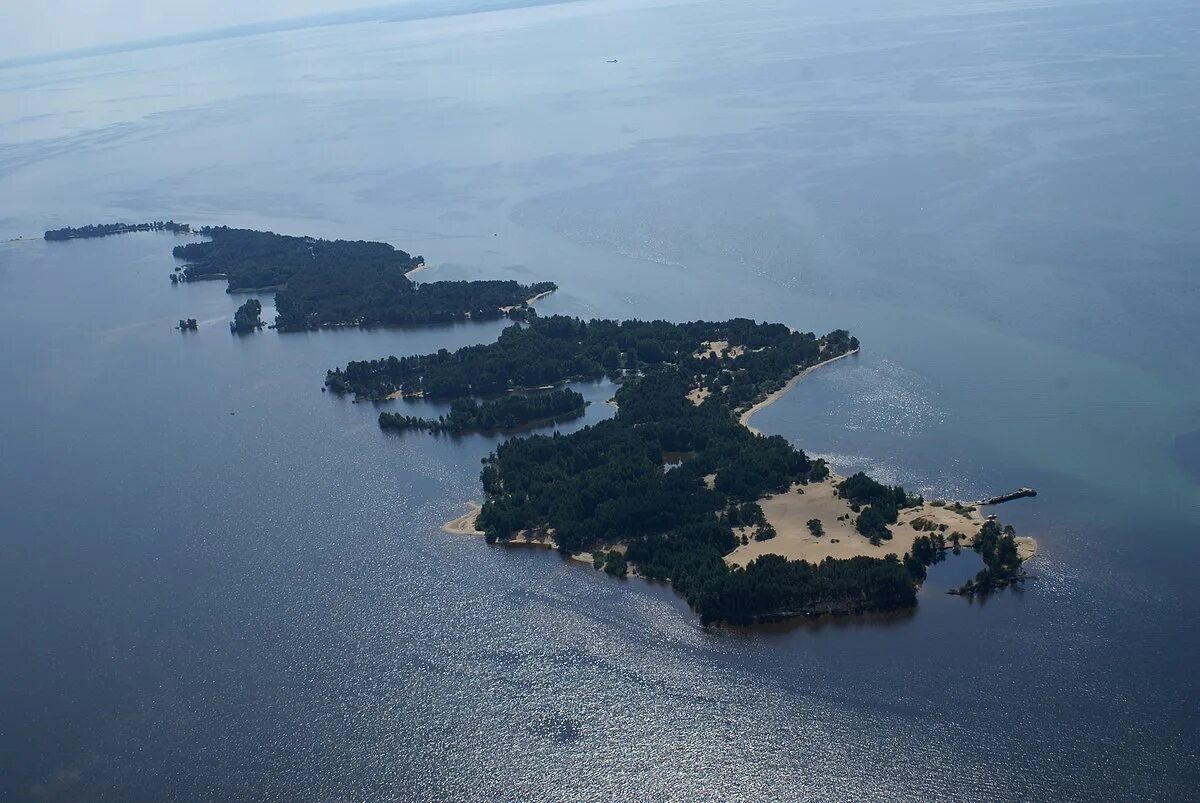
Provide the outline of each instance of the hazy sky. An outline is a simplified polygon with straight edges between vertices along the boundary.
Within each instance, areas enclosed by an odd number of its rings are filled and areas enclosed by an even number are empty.
[[[38,54],[96,46],[110,45],[166,35],[195,32],[242,24],[292,18],[318,13],[343,11],[383,4],[382,0],[0,0],[0,60]]]

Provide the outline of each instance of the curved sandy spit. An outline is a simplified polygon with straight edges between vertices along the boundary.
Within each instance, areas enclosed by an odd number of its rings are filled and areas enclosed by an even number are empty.
[[[785,385],[745,411],[739,417],[739,422],[755,434],[763,434],[749,423],[752,416],[758,412],[772,405],[794,388],[798,383],[813,371],[837,361],[860,353],[860,349],[855,349],[840,355],[816,364],[803,370],[789,380]]]
[[[442,530],[447,533],[461,535],[472,535],[483,536],[483,532],[477,529],[476,522],[482,509],[481,505],[472,500],[467,502],[469,509],[467,513],[443,524]]]

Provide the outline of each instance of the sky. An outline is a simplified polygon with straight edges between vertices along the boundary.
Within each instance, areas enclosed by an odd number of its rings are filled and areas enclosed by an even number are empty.
[[[85,48],[104,47],[153,38],[319,14],[342,12],[381,4],[383,0],[225,0],[55,0],[0,0],[0,60],[5,61]]]

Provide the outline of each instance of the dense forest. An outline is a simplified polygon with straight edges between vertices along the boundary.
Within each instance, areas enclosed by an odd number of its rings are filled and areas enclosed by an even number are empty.
[[[779,388],[806,365],[855,349],[858,342],[841,329],[819,340],[811,333],[795,333],[782,324],[762,324],[743,318],[720,323],[696,322],[679,324],[662,321],[587,321],[563,316],[531,317],[527,325],[507,327],[495,343],[424,355],[355,362],[329,372],[325,383],[335,392],[352,393],[363,399],[382,399],[398,391],[435,398],[479,396],[573,380],[669,369],[677,373],[679,384],[716,389],[728,406],[744,405]],[[701,344],[725,342],[741,347],[737,357],[707,353]],[[672,398],[677,405],[688,405],[685,395]]]
[[[244,303],[235,311],[234,319],[230,322],[231,331],[241,334],[256,330],[264,325],[260,317],[262,308],[259,300],[251,298]]]
[[[93,238],[142,231],[169,231],[173,233],[190,233],[191,229],[189,224],[178,223],[170,220],[135,224],[123,223],[99,224],[92,224],[77,228],[67,227],[54,230],[49,230],[44,233],[44,239],[48,241],[59,241],[73,239]]]
[[[553,282],[523,284],[509,280],[413,282],[405,274],[424,264],[423,256],[412,256],[386,243],[322,239],[219,226],[196,230],[209,239],[175,246],[172,255],[186,263],[169,275],[172,284],[208,279],[226,280],[229,291],[276,291],[276,328],[282,331],[300,331],[330,326],[417,325],[446,323],[464,319],[527,318],[533,314],[528,302],[535,297],[558,289]],[[168,221],[136,224],[114,223],[45,231],[45,240],[62,240],[156,230],[191,233],[191,226]]]
[[[569,389],[560,389],[547,393],[527,395],[523,394],[510,394],[498,399],[479,402],[470,398],[455,399],[449,413],[435,419],[431,419],[386,412],[379,414],[380,428],[397,430],[416,429],[460,435],[472,432],[486,433],[511,430],[582,414],[587,406],[583,395]]]
[[[514,281],[490,281],[413,283],[405,274],[424,263],[423,256],[414,257],[383,242],[327,240],[224,227],[207,227],[199,231],[211,239],[175,247],[174,256],[186,262],[182,274],[185,281],[213,278],[225,278],[231,291],[276,290],[276,328],[282,331],[296,331],[328,326],[352,325],[363,326],[443,323],[466,318],[495,318],[526,309],[526,302],[535,295],[557,289],[553,283],[523,285]]]
[[[909,496],[900,486],[887,486],[877,482],[863,473],[859,472],[842,481],[837,488],[839,495],[851,502],[851,509],[858,514],[855,528],[875,546],[893,537],[887,525],[896,523],[900,510],[909,507],[918,507],[924,503],[920,496]]]
[[[481,477],[487,498],[476,524],[491,541],[506,540],[523,531],[548,535],[565,554],[591,552],[596,566],[620,577],[633,570],[645,577],[669,580],[706,621],[746,622],[794,615],[885,610],[912,605],[927,563],[938,560],[942,550],[928,537],[905,559],[865,557],[814,564],[768,555],[740,569],[723,560],[741,541],[734,528],[751,527],[760,541],[774,536],[756,501],[765,496],[829,477],[827,464],[798,450],[781,437],[757,435],[738,422],[737,414],[784,384],[800,370],[857,348],[858,342],[842,329],[822,337],[743,319],[721,322],[589,321],[555,315],[507,328],[496,343],[425,355],[354,363],[328,373],[327,383],[332,390],[377,399],[396,393],[458,399],[608,374],[621,378],[615,417],[572,433],[511,438],[486,459]],[[840,492],[855,505],[894,521],[893,510],[918,502],[902,490],[857,476],[841,484]],[[666,455],[688,455],[677,467],[664,471]],[[406,418],[385,413],[380,419],[405,425]],[[463,400],[454,404],[470,416],[473,409]]]
[[[362,271],[364,275],[400,275],[417,266],[420,261],[386,243],[358,241],[326,240],[219,226],[202,228],[198,231],[210,239],[175,246],[173,256],[186,262],[183,272],[185,279],[225,278],[231,291],[273,288],[286,284],[298,272],[314,270],[319,274],[342,270]]]

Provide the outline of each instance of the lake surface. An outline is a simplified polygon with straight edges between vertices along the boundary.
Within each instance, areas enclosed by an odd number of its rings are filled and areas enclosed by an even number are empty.
[[[1197,596],[1200,512],[1192,433],[1200,429],[1200,232],[1194,224],[1200,173],[1200,10],[1191,2],[782,2],[584,2],[476,14],[334,25],[0,69],[1,238],[0,266],[0,644],[0,800],[500,800],[1189,799],[1200,784]],[[969,498],[1031,484],[1041,494],[998,511],[1042,546],[1026,590],[973,603],[941,593],[977,568],[968,555],[935,567],[914,613],[744,630],[703,628],[668,587],[613,579],[539,549],[499,549],[439,529],[479,493],[478,463],[499,440],[379,432],[376,407],[320,392],[325,370],[348,361],[491,341],[503,324],[231,337],[226,324],[240,300],[215,283],[170,286],[172,235],[146,234],[56,244],[36,239],[46,227],[161,218],[388,241],[430,261],[421,279],[496,277],[559,282],[539,310],[591,316],[779,320],[806,330],[851,329],[864,353],[816,373],[754,422],[849,471],[862,468],[930,495]],[[567,431],[611,414],[609,385],[582,387],[594,404]],[[179,317],[199,318],[199,333],[173,331]]]

